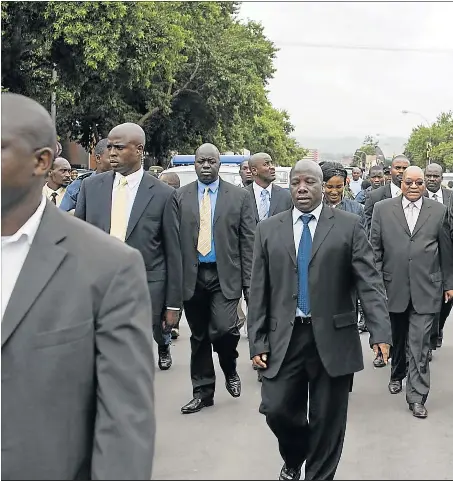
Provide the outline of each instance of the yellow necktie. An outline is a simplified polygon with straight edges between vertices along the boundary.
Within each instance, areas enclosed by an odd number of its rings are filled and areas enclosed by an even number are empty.
[[[113,199],[111,213],[111,218],[110,235],[118,238],[123,241],[125,240],[128,222],[127,215],[127,177],[122,177]]]
[[[206,187],[203,198],[200,205],[200,226],[199,233],[197,250],[202,256],[206,256],[211,250],[212,229],[211,222],[211,203],[209,193],[209,187]]]

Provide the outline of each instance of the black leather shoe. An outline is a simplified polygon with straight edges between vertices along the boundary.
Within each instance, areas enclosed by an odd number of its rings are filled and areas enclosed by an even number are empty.
[[[443,330],[440,330],[439,333],[437,341],[437,348],[438,348],[442,347],[443,339]]]
[[[431,362],[433,358],[433,353],[431,348],[428,352],[428,362]]]
[[[235,373],[229,376],[226,376],[226,380],[225,385],[227,390],[232,397],[239,397],[241,393],[241,381],[236,371]]]
[[[378,354],[375,358],[373,362],[373,366],[376,368],[381,368],[386,366],[385,362],[384,361],[382,356]]]
[[[181,413],[184,414],[188,414],[195,413],[199,411],[205,407],[213,406],[214,402],[213,399],[205,399],[205,400],[197,398],[195,398],[191,400],[191,401],[181,408]]]
[[[290,480],[299,480],[301,475],[301,467],[295,468],[289,468],[285,463],[282,468],[279,476],[279,480],[289,481]]]
[[[402,381],[398,380],[394,380],[389,382],[388,388],[391,394],[396,394],[402,391]]]
[[[424,405],[421,403],[410,403],[409,405],[409,409],[413,412],[413,416],[419,418],[423,419],[427,417],[428,416],[428,412]]]
[[[171,346],[168,345],[164,346],[158,346],[158,365],[161,370],[169,370],[172,365],[172,359],[170,351],[170,347]]]

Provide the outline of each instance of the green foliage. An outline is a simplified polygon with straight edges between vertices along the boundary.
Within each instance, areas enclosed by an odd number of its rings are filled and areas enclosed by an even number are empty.
[[[57,91],[57,127],[61,136],[77,140],[85,146],[106,135],[114,125],[127,121],[137,122],[145,129],[147,136],[147,152],[163,161],[170,151],[193,152],[201,142],[209,141],[217,144],[221,150],[256,149],[270,151],[283,164],[299,158],[300,148],[289,135],[292,130],[287,114],[273,109],[268,101],[266,87],[274,72],[273,61],[276,51],[274,45],[264,36],[262,27],[254,22],[240,23],[236,18],[239,3],[231,2],[2,2],[2,88],[35,98],[49,109],[52,89]],[[54,86],[52,82],[52,68],[56,69],[58,80]]]
[[[417,165],[423,168],[427,165],[428,157],[433,162],[438,163],[448,170],[453,172],[453,111],[445,113],[441,113],[431,127],[421,125],[414,128],[406,144],[405,153],[413,164]]]

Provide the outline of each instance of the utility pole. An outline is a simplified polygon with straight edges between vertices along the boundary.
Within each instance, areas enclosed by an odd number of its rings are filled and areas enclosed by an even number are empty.
[[[51,117],[54,124],[55,126],[56,124],[56,87],[57,75],[56,66],[54,63],[52,71],[52,83],[51,104]]]

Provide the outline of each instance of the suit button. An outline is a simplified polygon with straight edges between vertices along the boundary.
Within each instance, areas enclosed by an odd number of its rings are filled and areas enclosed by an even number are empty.
[[[412,261],[412,258],[409,258],[409,261]]]
[[[297,299],[298,295],[297,297],[297,294],[293,294],[292,298],[293,296],[293,299]]]

